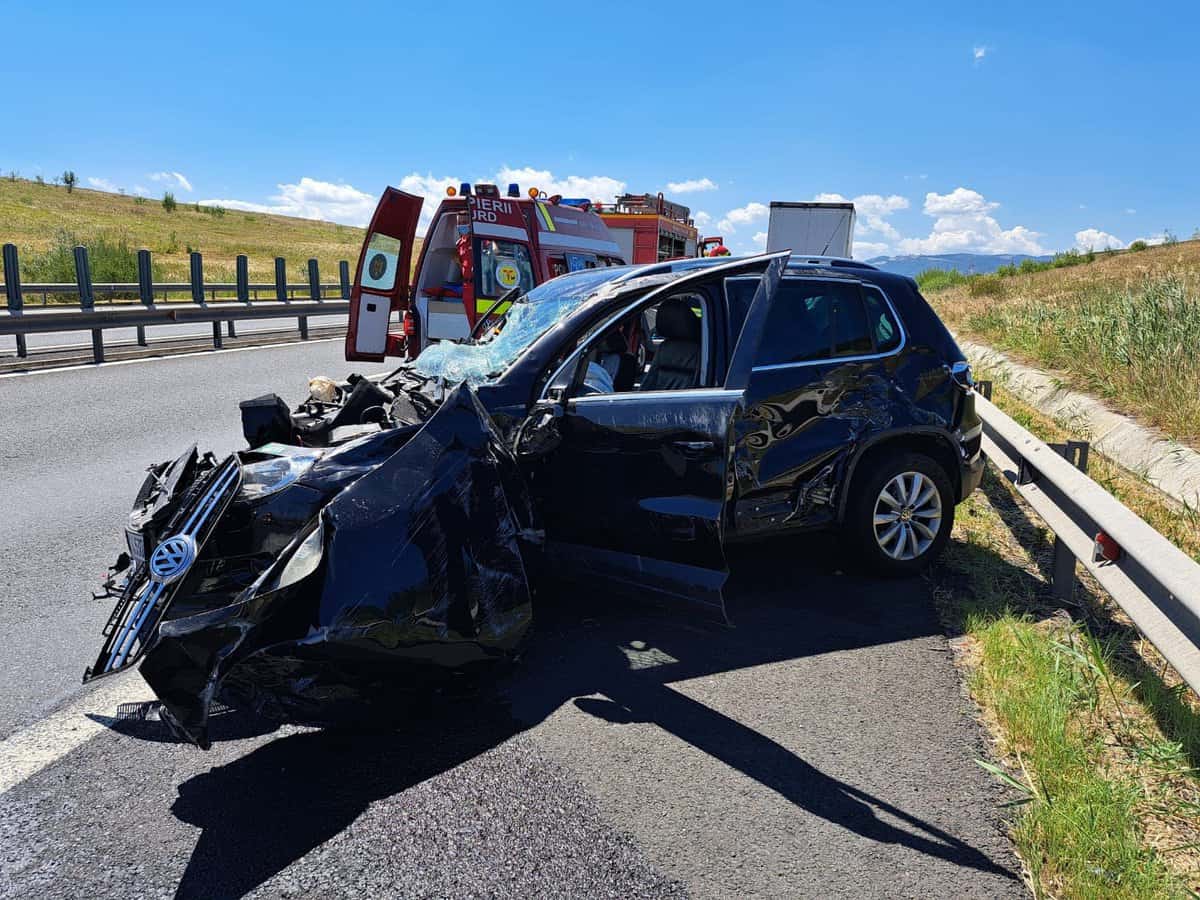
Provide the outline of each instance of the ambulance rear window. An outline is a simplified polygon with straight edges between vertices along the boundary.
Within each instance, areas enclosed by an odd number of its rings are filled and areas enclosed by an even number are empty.
[[[527,246],[519,243],[482,238],[477,241],[476,287],[478,298],[495,298],[518,286],[524,293],[536,286]]]

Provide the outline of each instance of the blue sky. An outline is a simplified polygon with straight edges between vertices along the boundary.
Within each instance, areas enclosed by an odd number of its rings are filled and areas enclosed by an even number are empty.
[[[68,14],[51,4],[0,4],[6,52],[0,55],[6,112],[0,130],[0,170],[51,176],[71,167],[84,185],[242,206],[363,224],[387,183],[438,198],[447,182],[507,179],[603,200],[616,190],[665,191],[697,212],[704,233],[723,233],[734,250],[752,249],[765,230],[765,203],[836,195],[857,201],[856,256],[903,252],[1041,252],[1081,245],[1118,245],[1170,231],[1187,238],[1200,224],[1200,3],[902,3],[861,1],[855,4],[444,3],[316,4],[81,4]],[[24,38],[32,52],[10,52]]]

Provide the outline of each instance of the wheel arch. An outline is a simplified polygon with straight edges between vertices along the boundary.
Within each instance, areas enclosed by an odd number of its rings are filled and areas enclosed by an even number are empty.
[[[959,456],[951,438],[942,431],[933,428],[925,429],[916,428],[902,431],[891,431],[876,436],[861,446],[850,459],[844,481],[845,487],[837,503],[837,522],[843,522],[848,503],[855,486],[855,478],[860,472],[868,471],[871,461],[883,455],[907,452],[918,452],[931,458],[943,468],[952,487],[955,503],[961,502],[961,479],[959,471]]]

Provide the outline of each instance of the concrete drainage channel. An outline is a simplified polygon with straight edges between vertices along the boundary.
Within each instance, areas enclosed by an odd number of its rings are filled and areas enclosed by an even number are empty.
[[[189,355],[214,352],[211,335],[196,334],[170,338],[155,339],[149,346],[142,346],[133,341],[107,344],[105,350],[105,362],[126,361],[178,355]],[[0,375],[21,373],[82,365],[94,365],[92,346],[79,344],[38,349],[31,347],[25,358],[10,354],[0,355]],[[294,328],[244,332],[236,337],[223,337],[223,349],[242,349],[260,346],[272,346],[305,342]],[[341,337],[347,332],[344,324],[332,325],[312,325],[309,329],[309,340],[322,340]]]
[[[1014,361],[993,348],[958,338],[959,346],[977,369],[993,374],[1017,397],[1071,428],[1082,432],[1095,450],[1145,480],[1159,490],[1191,509],[1200,509],[1200,453],[1168,438],[1128,417],[1112,411],[1096,398],[1067,389],[1051,374]]]

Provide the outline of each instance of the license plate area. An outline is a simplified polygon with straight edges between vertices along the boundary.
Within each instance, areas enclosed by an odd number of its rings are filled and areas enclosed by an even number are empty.
[[[142,531],[126,528],[126,540],[129,554],[135,568],[144,566],[148,555],[146,544],[148,536]]]

